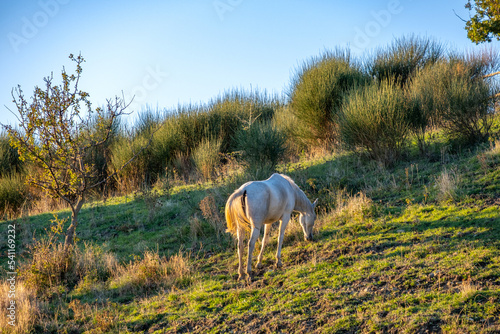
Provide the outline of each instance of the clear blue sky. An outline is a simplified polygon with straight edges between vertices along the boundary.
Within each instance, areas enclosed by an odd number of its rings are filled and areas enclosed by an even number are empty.
[[[169,109],[179,104],[204,102],[231,88],[257,88],[280,94],[285,91],[293,71],[302,61],[319,54],[326,49],[349,46],[357,55],[388,44],[396,37],[411,34],[433,37],[458,50],[479,48],[466,38],[465,24],[452,11],[467,19],[470,13],[463,7],[467,0],[355,0],[351,1],[243,0],[156,0],[135,1],[87,0],[18,0],[0,2],[0,122],[15,124],[15,119],[5,107],[15,110],[11,95],[12,88],[20,84],[27,96],[31,96],[35,85],[43,85],[43,78],[54,72],[55,82],[60,82],[60,73],[63,66],[71,73],[74,69],[67,55],[81,53],[85,59],[80,89],[88,92],[95,107],[102,105],[107,99],[123,93],[128,98],[135,94],[134,109],[139,110],[145,105]]]

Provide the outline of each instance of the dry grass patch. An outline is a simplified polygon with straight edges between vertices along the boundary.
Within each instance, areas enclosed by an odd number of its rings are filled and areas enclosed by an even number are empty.
[[[157,251],[145,251],[142,259],[135,257],[134,261],[131,261],[127,264],[118,266],[115,274],[111,281],[110,286],[113,289],[119,289],[122,293],[142,291],[147,291],[158,288],[170,286],[175,284],[177,280],[181,280],[190,274],[191,272],[187,257],[180,252],[168,258],[160,256]]]
[[[458,197],[458,193],[460,181],[461,181],[460,176],[455,169],[449,170],[445,168],[441,174],[436,178],[435,185],[438,192],[437,197],[439,201],[456,200]]]
[[[27,287],[21,281],[16,281],[15,286],[15,296],[11,299],[8,292],[12,292],[10,283],[6,281],[0,283],[0,308],[4,311],[0,319],[0,328],[2,329],[1,333],[30,333],[36,324],[42,317],[43,312],[41,310],[42,305],[40,301],[37,300],[35,292]],[[11,300],[15,300],[15,319],[6,316],[10,314],[8,308],[11,304]],[[14,320],[14,323],[8,323]]]
[[[342,219],[362,219],[369,216],[372,210],[373,204],[372,200],[368,197],[367,197],[365,192],[360,192],[353,196],[347,194],[346,189],[337,192],[335,200],[335,208],[334,215]]]

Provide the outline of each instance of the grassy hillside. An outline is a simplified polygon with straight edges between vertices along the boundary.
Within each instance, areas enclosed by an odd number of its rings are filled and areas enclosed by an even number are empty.
[[[82,211],[78,235],[79,250],[73,258],[74,276],[56,277],[56,270],[46,277],[42,268],[24,268],[24,282],[17,282],[18,331],[84,333],[166,333],[183,332],[206,333],[302,333],[306,332],[355,333],[420,333],[433,332],[456,333],[498,333],[500,327],[500,141],[494,141],[479,147],[452,152],[449,147],[433,138],[427,158],[408,158],[390,168],[347,152],[303,160],[280,167],[281,171],[291,176],[311,199],[319,197],[319,211],[314,242],[305,242],[296,218],[287,228],[283,252],[283,268],[275,269],[273,260],[276,249],[276,228],[267,250],[263,269],[256,271],[252,285],[237,281],[237,261],[235,243],[224,231],[223,208],[229,193],[253,176],[245,174],[227,175],[216,182],[187,185],[167,182],[150,191],[88,204]],[[16,223],[16,249],[19,260],[51,247],[29,247],[32,238],[50,235],[58,239],[58,232],[49,232],[47,225],[53,214],[42,214],[0,224],[5,232],[8,224]],[[7,246],[1,244],[2,268],[6,268]],[[2,284],[1,305],[6,307],[7,286]],[[60,211],[58,221],[68,216],[70,212]],[[11,329],[2,314],[1,327]],[[34,286],[44,286],[35,295]]]

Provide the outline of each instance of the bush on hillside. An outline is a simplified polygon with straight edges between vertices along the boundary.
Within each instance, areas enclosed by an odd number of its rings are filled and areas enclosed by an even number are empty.
[[[16,215],[26,202],[28,194],[28,189],[26,185],[22,176],[18,174],[7,176],[0,178],[0,218],[5,214],[12,215]]]
[[[370,74],[379,81],[388,80],[399,84],[403,87],[417,70],[434,63],[443,57],[444,53],[444,49],[443,45],[427,38],[416,37],[412,35],[407,37],[403,37],[395,40],[391,45],[384,49],[377,50],[370,65],[368,65]]]
[[[23,162],[20,160],[18,152],[15,148],[10,145],[10,141],[8,133],[3,130],[0,134],[0,176],[12,175],[12,174],[23,171]]]
[[[46,229],[46,236],[37,240],[28,246],[30,257],[29,261],[21,263],[19,270],[19,278],[23,283],[33,294],[42,299],[49,299],[67,291],[83,281],[105,281],[115,273],[119,263],[113,254],[105,251],[99,246],[85,243],[83,250],[76,246],[72,246],[66,249],[63,243],[58,241],[64,225],[67,219],[61,219],[55,213],[50,230]]]
[[[305,140],[311,145],[319,146],[330,145],[337,140],[337,131],[334,117],[338,112],[345,93],[355,87],[363,85],[368,81],[367,76],[351,60],[349,51],[336,50],[335,52],[326,53],[303,64],[292,80],[290,96],[290,103],[291,109],[298,121],[295,135]]]
[[[263,123],[259,123],[255,122],[248,127],[239,131],[236,137],[237,146],[243,160],[249,169],[253,171],[264,171],[267,173],[274,171],[277,165],[284,157],[286,150],[286,139],[285,135],[269,122]]]
[[[373,83],[352,93],[346,98],[338,118],[340,131],[344,143],[351,148],[361,148],[366,149],[371,157],[386,164],[390,164],[401,155],[402,150],[405,146],[410,127],[406,107],[407,109],[404,93],[399,87],[392,83],[385,81],[381,83]]]
[[[236,132],[246,124],[254,119],[258,122],[266,122],[272,119],[277,109],[281,108],[283,104],[282,100],[276,96],[272,95],[268,95],[266,91],[262,92],[255,90],[246,91],[244,90],[231,90],[213,100],[208,104],[207,111],[211,116],[210,125],[211,132],[210,136],[222,139],[221,152],[227,153],[235,149],[235,142],[234,140]]]
[[[437,125],[443,128],[448,138],[468,144],[472,144],[486,139],[489,135],[492,122],[493,109],[495,101],[492,97],[495,93],[495,87],[478,73],[479,69],[476,62],[467,63],[452,59],[448,61],[441,61],[420,71],[416,74],[411,86],[412,95],[418,100],[419,108],[426,122],[424,122],[426,126],[432,124]]]
[[[203,177],[206,180],[211,180],[216,174],[218,168],[220,164],[220,150],[222,141],[219,139],[203,139],[199,145],[194,151],[192,155],[194,163],[198,171]]]
[[[459,68],[468,75],[471,79],[482,78],[500,70],[500,54],[492,48],[490,49],[483,49],[479,51],[467,51],[460,53],[456,52],[452,52],[449,57],[449,62]]]
[[[205,144],[215,138],[220,138],[219,152],[227,153],[236,149],[235,137],[237,133],[249,119],[257,119],[257,123],[271,120],[276,109],[281,108],[282,101],[275,96],[270,96],[264,93],[233,90],[225,93],[206,104],[180,106],[175,109],[162,112],[147,110],[141,113],[130,134],[123,131],[122,137],[112,146],[111,159],[111,166],[118,166],[122,163],[127,161],[143,146],[147,143],[152,136],[151,144],[128,166],[117,176],[118,186],[125,192],[152,185],[171,170],[176,170],[185,180],[189,179],[189,175],[192,171],[190,161],[197,155],[198,160],[201,159],[200,145]]]

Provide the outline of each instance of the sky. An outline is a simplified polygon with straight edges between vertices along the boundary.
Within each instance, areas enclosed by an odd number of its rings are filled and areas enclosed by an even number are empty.
[[[63,66],[69,74],[76,69],[67,56],[81,54],[85,59],[79,88],[89,93],[93,107],[103,106],[107,100],[119,96],[133,101],[129,108],[136,113],[145,108],[173,109],[178,105],[204,103],[233,88],[265,90],[269,93],[281,95],[287,91],[293,73],[302,62],[335,47],[349,47],[354,54],[360,56],[368,54],[377,48],[387,46],[396,38],[411,35],[433,38],[456,50],[471,50],[485,48],[467,40],[464,22],[457,15],[467,20],[471,14],[464,7],[466,0],[353,0],[349,1],[247,0],[151,0],[137,1],[85,0],[18,0],[0,2],[0,123],[16,125],[15,106],[12,100],[12,89],[20,85],[28,99],[37,85],[43,87],[44,78],[53,74],[54,83],[60,83]],[[498,46],[498,42],[492,42],[485,47]]]

